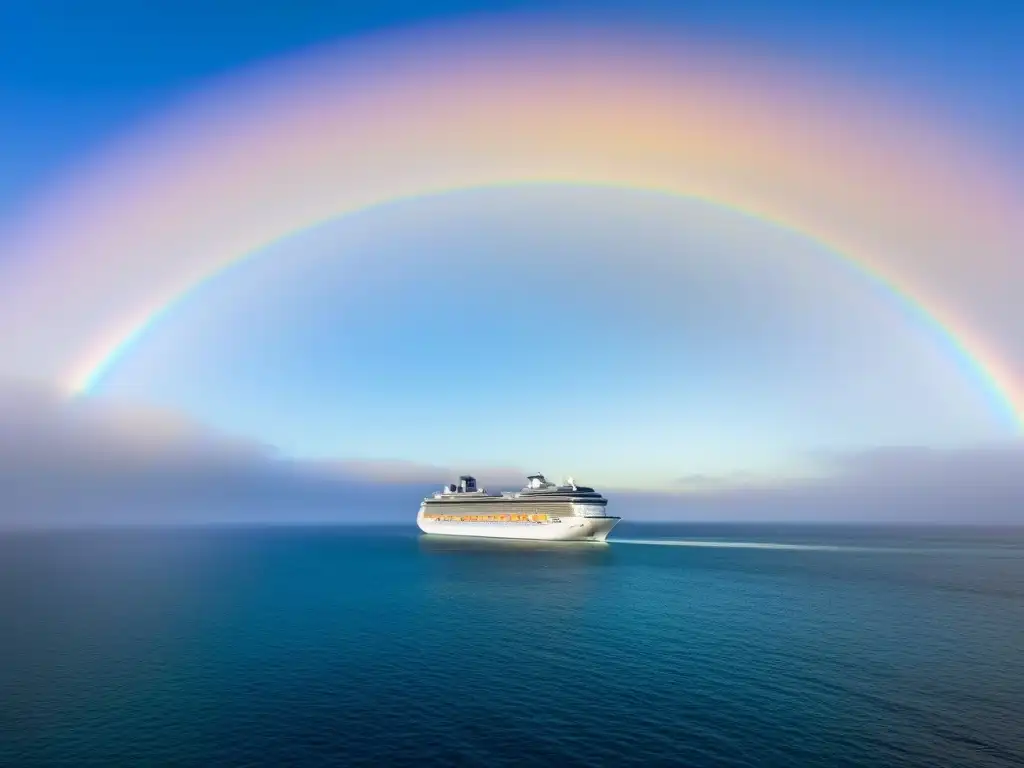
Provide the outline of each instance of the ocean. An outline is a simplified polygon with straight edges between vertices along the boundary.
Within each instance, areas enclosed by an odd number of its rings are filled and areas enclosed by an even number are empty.
[[[413,527],[196,527],[12,533],[0,535],[0,765],[205,766],[300,765],[987,766],[1024,766],[1024,529],[879,526],[622,525],[607,546],[423,538]]]

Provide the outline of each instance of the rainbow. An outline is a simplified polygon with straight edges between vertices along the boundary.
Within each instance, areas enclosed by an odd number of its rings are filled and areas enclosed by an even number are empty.
[[[952,330],[956,325],[881,273],[811,233],[784,222],[716,200],[704,200],[749,217],[761,220],[804,237],[853,268],[864,277],[893,295],[908,314],[920,322],[951,348],[959,363],[977,377],[994,397],[996,406],[1018,424],[1024,425],[1024,410],[1015,404],[1008,381],[997,373],[998,368],[977,351],[982,348],[980,340],[970,339],[963,333]],[[74,395],[83,395],[96,388],[104,376],[141,338],[191,292],[219,274],[256,255],[262,250],[325,222],[316,222],[307,227],[286,233],[276,240],[265,243],[255,250],[242,253],[214,268],[184,291],[172,295],[169,299],[137,318],[130,319],[123,328],[97,346],[68,377],[67,389]],[[353,215],[371,208],[454,192],[508,186],[539,185],[606,186],[619,189],[634,189],[680,197],[684,195],[675,190],[633,186],[622,183],[606,183],[559,180],[533,179],[497,182],[487,185],[427,191],[417,195],[382,200],[362,208],[356,208],[340,215]]]
[[[399,200],[506,185],[559,184],[646,190],[713,203],[802,234],[900,300],[908,314],[945,340],[954,358],[980,382],[1016,427],[1024,427],[1024,395],[995,344],[979,330],[948,288],[983,260],[996,282],[1005,279],[1024,243],[1017,220],[1021,197],[994,159],[968,150],[956,136],[939,134],[929,119],[875,96],[798,73],[763,57],[690,44],[667,46],[649,34],[599,31],[559,36],[550,24],[492,27],[475,24],[319,49],[226,78],[137,129],[40,203],[15,237],[18,267],[6,284],[19,289],[1,300],[0,325],[22,323],[45,308],[56,317],[49,329],[35,329],[8,351],[53,376],[72,394],[92,392],[118,359],[181,299],[203,282],[285,237],[335,219]]]

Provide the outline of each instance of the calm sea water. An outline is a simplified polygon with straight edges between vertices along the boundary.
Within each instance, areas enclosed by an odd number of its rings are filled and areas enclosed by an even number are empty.
[[[0,765],[454,765],[929,766],[1007,766],[1024,764],[1024,530],[710,526],[645,527],[622,524],[610,546],[429,540],[408,529],[284,528],[163,529],[19,534],[0,536]]]

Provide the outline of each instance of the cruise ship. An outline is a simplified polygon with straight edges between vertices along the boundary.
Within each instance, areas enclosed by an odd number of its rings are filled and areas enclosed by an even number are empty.
[[[418,527],[425,533],[431,534],[554,541],[605,541],[609,533],[621,518],[607,515],[607,499],[591,488],[577,485],[570,477],[564,485],[551,484],[542,474],[528,476],[526,486],[519,491],[493,494],[477,486],[475,478],[465,475],[460,477],[458,484],[451,484],[423,500],[417,516]]]

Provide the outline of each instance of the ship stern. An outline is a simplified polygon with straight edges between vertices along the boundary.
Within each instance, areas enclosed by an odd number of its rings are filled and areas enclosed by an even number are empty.
[[[427,533],[433,532],[430,527],[426,515],[426,503],[421,503],[416,519],[417,526],[422,532]]]

